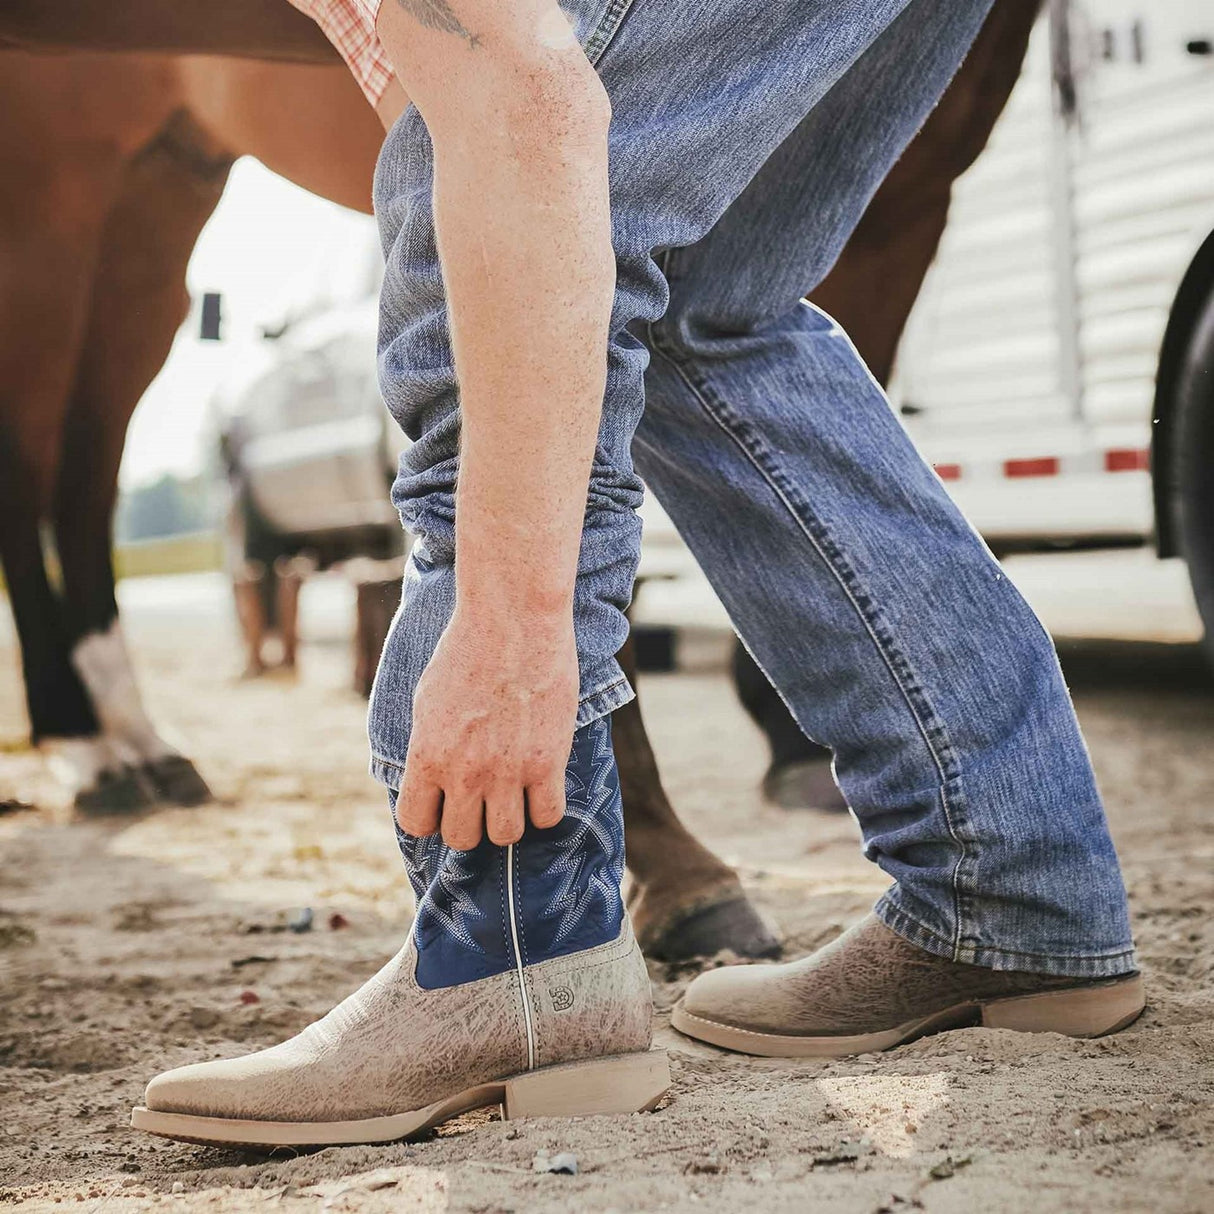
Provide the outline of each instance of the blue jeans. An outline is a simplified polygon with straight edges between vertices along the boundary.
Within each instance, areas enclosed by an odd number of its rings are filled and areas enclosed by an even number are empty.
[[[876,911],[889,927],[929,952],[993,968],[1101,978],[1134,968],[1124,888],[1091,769],[1050,639],[914,448],[844,332],[801,298],[824,277],[884,175],[940,96],[985,17],[987,4],[934,0],[772,0],[757,18],[737,0],[571,0],[566,6],[612,100],[611,175],[617,282],[602,421],[593,465],[575,597],[583,727],[632,697],[617,662],[639,549],[641,476],[658,496],[724,602],[740,635],[808,735],[833,749],[839,782],[861,826],[866,854],[895,879]],[[370,715],[373,774],[396,789],[407,751],[413,690],[454,607],[454,489],[460,414],[431,218],[431,145],[412,108],[395,124],[380,159],[374,193],[388,263],[382,302],[380,378],[387,405],[415,443],[402,459],[393,499],[417,539],[406,574],[404,598],[381,660]]]

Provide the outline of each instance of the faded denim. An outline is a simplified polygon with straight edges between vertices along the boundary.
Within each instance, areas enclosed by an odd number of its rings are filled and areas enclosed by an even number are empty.
[[[880,181],[932,108],[984,19],[988,3],[947,0],[775,0],[757,10],[736,0],[576,0],[566,6],[612,100],[611,182],[618,275],[602,421],[593,469],[574,601],[581,673],[580,727],[605,716],[632,696],[617,662],[639,550],[641,475],[665,507],[723,600],[740,635],[808,735],[833,749],[838,780],[862,828],[865,852],[894,879],[876,911],[889,927],[932,953],[995,968],[1090,977],[1120,975],[1134,966],[1124,889],[1091,768],[1050,639],[912,445],[843,331],[801,298],[825,276]],[[403,602],[384,651],[369,713],[373,773],[397,789],[409,739],[413,689],[454,607],[454,505],[460,415],[431,212],[431,149],[420,117],[410,108],[389,133],[373,192],[387,260],[381,316],[380,379],[385,401],[414,444],[402,459],[393,499],[417,540],[406,573]]]

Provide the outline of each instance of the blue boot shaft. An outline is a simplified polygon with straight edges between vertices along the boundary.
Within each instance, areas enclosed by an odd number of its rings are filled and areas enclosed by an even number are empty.
[[[414,839],[397,829],[398,841],[418,903],[414,931],[417,953],[416,981],[425,989],[457,985],[608,943],[618,937],[624,911],[620,889],[624,867],[623,818],[618,774],[612,748],[609,716],[577,729],[566,771],[566,812],[558,826],[540,831],[529,824],[520,842],[503,848],[485,839],[472,851],[453,851],[437,835]],[[394,809],[396,793],[389,794]]]

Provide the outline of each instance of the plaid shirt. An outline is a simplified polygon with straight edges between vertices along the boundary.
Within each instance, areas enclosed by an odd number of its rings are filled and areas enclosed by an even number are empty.
[[[381,0],[289,0],[293,5],[317,22],[325,34],[342,56],[372,106],[377,105],[395,73],[375,32],[375,23]]]

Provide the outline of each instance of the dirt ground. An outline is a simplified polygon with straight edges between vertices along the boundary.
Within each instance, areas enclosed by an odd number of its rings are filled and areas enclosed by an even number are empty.
[[[333,633],[304,646],[300,679],[242,683],[224,619],[165,613],[127,620],[150,704],[213,781],[218,804],[114,822],[74,821],[37,758],[25,748],[15,650],[0,630],[0,798],[25,802],[0,815],[0,1201],[20,1210],[129,1210],[538,1211],[740,1210],[789,1211],[1212,1211],[1214,1198],[1214,692],[1192,647],[1101,643],[1067,648],[1066,661],[1127,871],[1151,1005],[1140,1022],[1118,1037],[1091,1043],[971,1028],[849,1061],[792,1063],[733,1057],[677,1036],[667,1014],[691,972],[654,968],[657,1040],[671,1051],[675,1084],[667,1106],[639,1117],[504,1123],[487,1114],[464,1117],[420,1143],[266,1159],[140,1137],[126,1123],[147,1079],[163,1067],[269,1045],[326,1011],[399,947],[411,910],[380,792],[364,774],[363,703],[348,690],[349,658]],[[798,955],[828,939],[869,907],[884,881],[859,855],[852,821],[764,808],[755,792],[765,756],[718,670],[647,677],[641,695],[675,803],[709,842],[741,867],[749,887]],[[578,1176],[534,1173],[537,1152],[574,1151]],[[311,932],[284,930],[301,907],[313,909]]]

